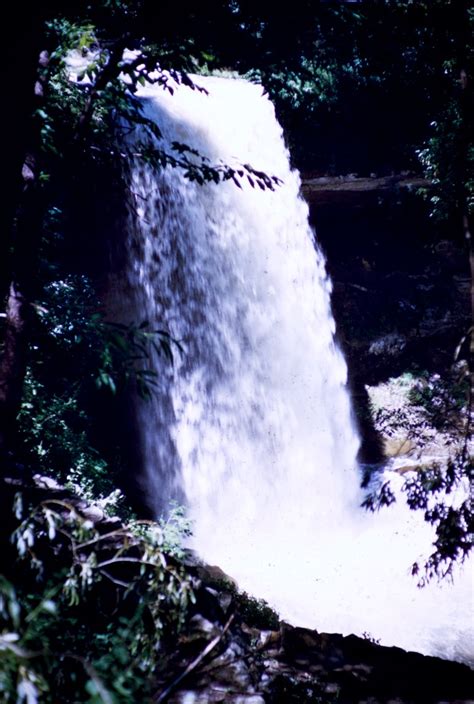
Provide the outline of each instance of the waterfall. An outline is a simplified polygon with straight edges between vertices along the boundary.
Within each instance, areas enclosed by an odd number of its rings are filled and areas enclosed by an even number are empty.
[[[413,561],[430,550],[431,529],[401,501],[376,517],[364,512],[356,457],[359,445],[346,386],[347,367],[335,340],[335,327],[330,308],[331,287],[323,259],[308,223],[308,208],[299,195],[299,175],[290,169],[281,129],[261,88],[241,80],[198,78],[209,94],[177,86],[173,95],[152,86],[139,92],[147,116],[159,125],[164,143],[185,142],[215,163],[249,164],[283,180],[274,192],[261,190],[242,179],[241,189],[231,182],[199,186],[171,167],[158,172],[138,162],[132,168],[130,191],[133,196],[128,235],[129,258],[121,284],[126,316],[135,321],[147,319],[153,327],[167,328],[185,349],[172,369],[159,364],[159,389],[151,402],[136,402],[146,494],[157,515],[173,497],[186,504],[194,526],[193,546],[207,562],[217,564],[236,579],[242,588],[268,600],[287,621],[324,631],[367,633],[384,643],[468,661],[474,651],[468,620],[472,591],[467,567],[455,584],[433,585],[420,592],[408,572]]]

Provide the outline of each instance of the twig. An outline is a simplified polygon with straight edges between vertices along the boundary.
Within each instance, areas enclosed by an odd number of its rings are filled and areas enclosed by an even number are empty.
[[[230,626],[234,618],[235,614],[232,614],[224,626],[221,632],[211,641],[208,644],[204,649],[188,666],[185,671],[178,676],[160,695],[153,698],[153,702],[156,704],[161,704],[185,677],[195,670],[204,659],[216,646],[220,642]]]
[[[93,539],[80,543],[76,546],[78,550],[80,550],[110,538],[121,534],[126,538],[136,538],[123,526],[120,528],[112,531],[101,535]]]
[[[96,569],[101,569],[106,566],[121,563],[133,563],[141,565],[145,565],[150,566],[154,568],[162,567],[166,568],[166,565],[162,564],[155,563],[150,561],[137,558],[123,557],[114,557],[114,558],[107,560],[96,565]]]
[[[104,570],[101,570],[101,574],[107,578],[113,583],[117,586],[119,586],[123,587],[127,589],[131,587],[132,586],[131,584],[114,577],[108,572]]]

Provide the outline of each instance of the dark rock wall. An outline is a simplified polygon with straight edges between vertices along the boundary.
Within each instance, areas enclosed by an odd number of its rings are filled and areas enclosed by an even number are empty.
[[[333,281],[332,301],[339,341],[345,353],[349,368],[350,383],[363,438],[362,459],[375,462],[380,456],[380,448],[367,407],[366,384],[373,385],[409,370],[445,374],[452,364],[456,347],[470,325],[470,287],[468,255],[459,233],[437,226],[430,218],[427,206],[415,191],[426,182],[406,176],[360,179],[351,177],[303,179],[303,195],[309,204],[311,221],[316,230],[317,238],[327,257],[327,267]]]

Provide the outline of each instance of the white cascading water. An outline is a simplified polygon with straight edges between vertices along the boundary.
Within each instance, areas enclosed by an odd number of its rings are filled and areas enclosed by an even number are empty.
[[[237,580],[240,587],[269,601],[286,621],[323,631],[372,635],[382,643],[472,662],[472,568],[466,564],[454,583],[434,584],[420,591],[408,571],[413,561],[430,553],[432,534],[419,515],[408,510],[402,501],[374,516],[360,508],[362,496],[356,458],[359,445],[346,388],[346,364],[334,340],[335,325],[330,310],[330,283],[308,222],[308,208],[299,195],[299,175],[290,169],[281,129],[261,88],[241,80],[198,78],[210,95],[178,86],[172,96],[159,88],[145,88],[140,92],[146,115],[160,126],[166,146],[174,140],[188,144],[210,158],[211,163],[249,164],[284,181],[274,192],[253,188],[243,178],[241,190],[233,182],[200,186],[185,179],[177,169],[166,168],[159,173],[144,165],[133,166],[131,188],[135,201],[129,234],[130,255],[123,290],[131,320],[149,320],[154,327],[167,328],[186,350],[172,371],[160,364],[160,390],[153,402],[138,404],[148,496],[157,513],[174,497],[185,502],[194,524],[193,546],[208,563],[217,564]]]

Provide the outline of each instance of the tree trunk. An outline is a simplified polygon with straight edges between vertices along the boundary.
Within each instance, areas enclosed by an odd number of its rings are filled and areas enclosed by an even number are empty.
[[[41,195],[38,186],[38,167],[36,154],[40,151],[40,133],[38,127],[29,131],[29,148],[21,170],[22,189],[13,225],[11,241],[10,276],[6,305],[2,355],[0,362],[0,472],[6,472],[13,458],[15,449],[16,421],[21,402],[23,386],[26,370],[29,334],[33,310],[31,304],[35,281],[37,259],[43,215],[43,207]],[[43,101],[44,95],[42,80],[40,76],[32,91],[34,103],[39,106]],[[48,56],[46,52],[40,53],[38,68],[43,69],[47,66]]]
[[[21,401],[23,382],[26,373],[29,307],[16,283],[11,282],[7,303],[3,354],[0,365],[0,456],[4,461],[9,459],[9,454],[13,451],[16,420]]]

